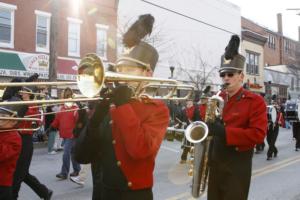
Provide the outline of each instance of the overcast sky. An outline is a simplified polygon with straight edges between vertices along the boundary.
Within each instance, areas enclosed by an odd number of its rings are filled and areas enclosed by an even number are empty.
[[[283,21],[283,31],[284,35],[290,37],[291,39],[298,40],[298,26],[300,26],[300,16],[296,14],[300,13],[300,10],[296,11],[287,11],[286,8],[300,8],[300,0],[226,0],[233,3],[237,5],[241,8],[241,15],[259,24],[269,28],[274,31],[277,31],[277,16],[276,18],[277,13],[282,13]]]

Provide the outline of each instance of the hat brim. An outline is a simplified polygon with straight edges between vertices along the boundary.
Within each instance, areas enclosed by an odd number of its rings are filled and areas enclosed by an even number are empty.
[[[237,72],[241,72],[242,70],[238,68],[232,67],[228,67],[224,68],[221,68],[219,71],[219,73],[228,72],[234,72],[232,73]]]

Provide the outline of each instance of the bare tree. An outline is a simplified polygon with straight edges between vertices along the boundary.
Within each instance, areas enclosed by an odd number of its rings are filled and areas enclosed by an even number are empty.
[[[185,77],[196,89],[200,94],[204,89],[207,86],[218,85],[213,83],[214,82],[213,78],[216,74],[216,67],[213,66],[207,63],[203,58],[199,49],[199,48],[192,47],[190,50],[183,50],[181,51],[186,53],[184,54],[180,54],[182,55],[176,58],[178,58],[175,63],[177,71],[177,74],[181,74],[181,77]]]

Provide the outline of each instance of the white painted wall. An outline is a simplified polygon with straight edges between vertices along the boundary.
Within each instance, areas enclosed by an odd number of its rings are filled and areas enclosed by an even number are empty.
[[[119,9],[119,25],[124,27],[124,23],[132,22],[136,20],[138,15],[149,13],[155,17],[155,30],[159,30],[160,34],[168,41],[168,44],[157,48],[160,54],[160,58],[154,75],[158,77],[168,78],[170,75],[169,65],[175,65],[175,78],[181,80],[188,79],[182,74],[178,73],[176,66],[178,62],[186,64],[186,69],[199,71],[200,68],[195,67],[192,63],[189,65],[189,60],[193,59],[195,53],[200,54],[202,59],[212,67],[219,66],[222,54],[233,32],[239,35],[241,34],[241,23],[240,8],[224,0],[147,0],[151,2],[183,14],[228,31],[232,33],[226,32],[206,25],[154,6],[146,3],[140,0],[120,0]],[[216,69],[215,74],[214,83],[221,83]]]

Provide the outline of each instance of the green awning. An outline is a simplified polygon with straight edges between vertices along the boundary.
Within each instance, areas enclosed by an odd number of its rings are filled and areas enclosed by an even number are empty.
[[[15,53],[1,52],[0,53],[0,69],[15,70],[19,70],[26,71],[26,69],[21,60],[20,59],[19,55]]]

